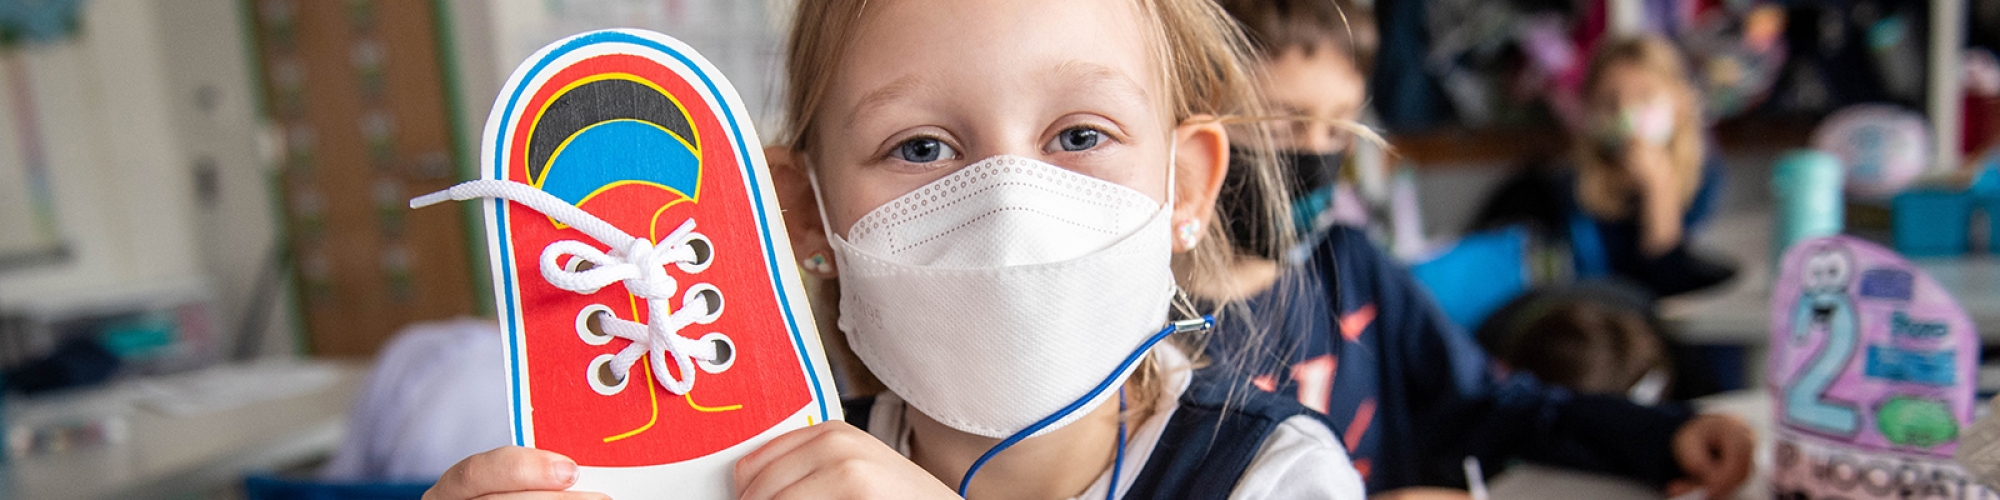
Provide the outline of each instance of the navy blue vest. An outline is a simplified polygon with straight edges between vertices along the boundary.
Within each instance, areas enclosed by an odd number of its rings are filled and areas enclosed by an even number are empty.
[[[1189,388],[1180,398],[1179,407],[1166,424],[1158,443],[1131,486],[1121,497],[1127,499],[1227,499],[1262,447],[1269,434],[1283,421],[1297,415],[1307,415],[1326,423],[1323,416],[1306,408],[1295,400],[1257,389],[1241,379],[1227,376],[1219,368],[1211,367],[1195,371]],[[874,398],[861,398],[843,402],[848,423],[862,429],[867,429]]]

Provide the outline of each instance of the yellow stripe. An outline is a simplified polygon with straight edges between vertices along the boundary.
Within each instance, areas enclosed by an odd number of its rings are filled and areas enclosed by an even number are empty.
[[[694,409],[701,412],[707,412],[711,413],[732,411],[741,409],[744,405],[738,404],[714,407],[703,406],[696,403],[692,400],[691,394],[684,394],[689,405]]]
[[[650,365],[646,363],[639,363],[644,366],[645,377],[641,379],[648,390],[652,408],[651,415],[648,422],[640,427],[624,433],[604,438],[603,442],[608,443],[628,438],[634,436],[650,429],[657,423],[659,412],[657,398],[657,389],[650,372]],[[631,376],[628,371],[628,379]],[[628,386],[632,382],[628,381]]]

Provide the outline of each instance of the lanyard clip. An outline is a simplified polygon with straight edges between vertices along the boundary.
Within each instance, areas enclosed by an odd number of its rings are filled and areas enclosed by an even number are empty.
[[[1200,316],[1202,317],[1176,321],[1170,324],[1174,334],[1207,330],[1215,327],[1215,322],[1212,316],[1208,315]]]

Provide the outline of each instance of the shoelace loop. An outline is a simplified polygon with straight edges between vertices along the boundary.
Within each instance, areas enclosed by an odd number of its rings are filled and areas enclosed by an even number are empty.
[[[692,390],[697,361],[717,362],[720,354],[714,342],[687,338],[678,333],[686,326],[712,323],[722,312],[721,295],[713,286],[698,284],[691,288],[677,310],[669,304],[680,290],[677,281],[665,271],[669,264],[691,274],[703,271],[712,260],[712,249],[696,249],[695,241],[706,247],[707,239],[694,231],[696,222],[689,218],[656,244],[646,239],[634,237],[589,213],[533,186],[509,180],[486,179],[463,182],[448,189],[411,199],[410,208],[419,208],[443,202],[489,198],[517,203],[574,228],[614,250],[608,253],[580,240],[560,240],[547,245],[540,256],[540,273],[552,286],[588,296],[614,283],[622,283],[630,293],[647,301],[650,318],[642,324],[603,313],[598,322],[604,334],[631,341],[609,363],[612,373],[622,381],[640,357],[649,357],[654,378],[668,391],[678,395]],[[670,373],[665,361],[673,359],[676,370]]]

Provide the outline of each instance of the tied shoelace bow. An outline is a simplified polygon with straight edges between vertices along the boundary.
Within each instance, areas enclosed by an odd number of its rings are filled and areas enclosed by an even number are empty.
[[[540,273],[552,286],[584,295],[592,294],[610,284],[622,282],[630,294],[647,300],[649,320],[643,324],[598,311],[597,323],[603,334],[632,341],[607,363],[614,377],[623,382],[638,359],[649,355],[653,376],[668,391],[680,396],[691,390],[695,377],[695,361],[724,362],[716,343],[684,337],[678,331],[693,324],[710,324],[722,313],[721,295],[710,285],[691,286],[679,309],[671,308],[669,302],[678,290],[678,282],[666,273],[665,266],[670,264],[691,274],[703,271],[712,260],[713,248],[698,249],[689,242],[707,239],[694,231],[695,223],[691,218],[656,243],[630,235],[603,220],[540,189],[515,181],[487,179],[463,182],[445,190],[411,199],[410,207],[419,208],[443,202],[491,198],[520,204],[576,229],[613,249],[608,253],[582,241],[562,240],[549,244],[540,255]],[[665,360],[673,359],[679,379],[669,374]],[[565,255],[571,257],[567,266],[563,263]]]

